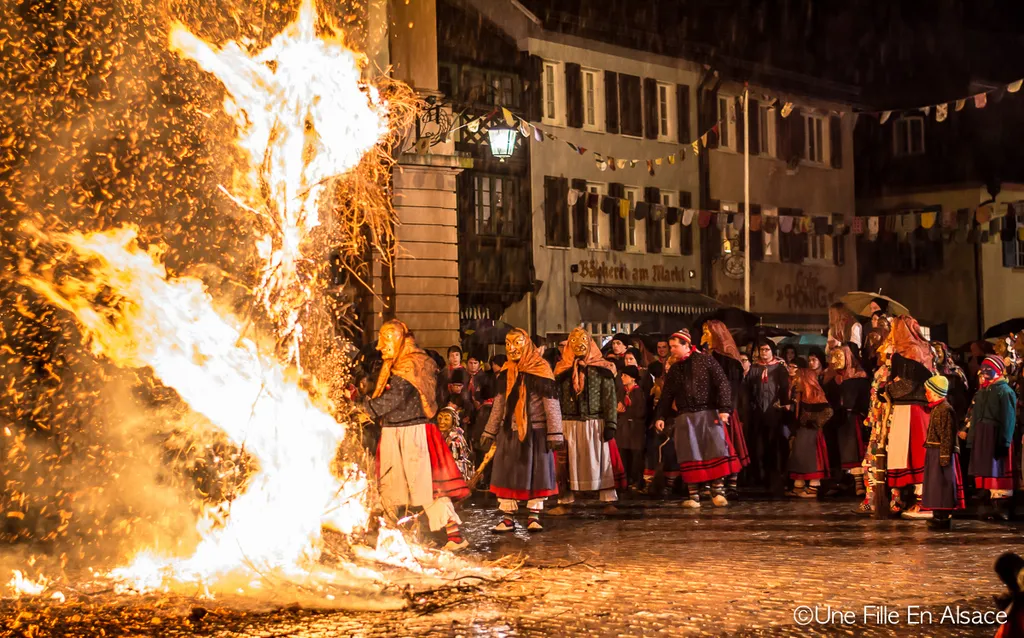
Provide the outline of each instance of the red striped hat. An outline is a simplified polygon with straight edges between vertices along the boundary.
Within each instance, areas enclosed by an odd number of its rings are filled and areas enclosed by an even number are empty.
[[[981,366],[990,368],[1000,375],[1005,374],[1005,363],[1001,357],[994,355],[989,355],[982,361]]]
[[[691,336],[689,331],[685,327],[673,333],[669,338],[675,338],[687,344],[691,344],[692,342]]]

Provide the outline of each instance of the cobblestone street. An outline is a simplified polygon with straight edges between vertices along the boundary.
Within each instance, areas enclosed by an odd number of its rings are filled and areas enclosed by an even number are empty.
[[[550,519],[546,533],[530,536],[524,531],[496,539],[488,528],[495,520],[494,512],[477,506],[464,512],[468,536],[477,543],[469,556],[484,561],[518,553],[528,560],[515,579],[480,592],[469,592],[453,606],[376,614],[289,610],[260,615],[215,612],[196,622],[164,617],[154,635],[199,634],[215,636],[350,636],[493,635],[497,636],[574,635],[616,636],[691,635],[905,635],[992,636],[996,628],[956,625],[941,616],[947,606],[969,612],[993,610],[992,596],[1002,591],[991,565],[1001,552],[1020,548],[1017,526],[967,520],[956,521],[953,532],[930,532],[922,522],[870,520],[853,516],[850,502],[747,501],[722,509],[683,510],[677,503],[625,502],[616,516],[604,517],[595,506],[568,518]],[[817,608],[824,622],[829,610],[852,613],[853,621],[803,627],[793,620],[799,606]],[[864,606],[885,605],[892,621],[881,625],[878,612],[865,619]],[[911,625],[914,605],[933,613],[931,624]]]

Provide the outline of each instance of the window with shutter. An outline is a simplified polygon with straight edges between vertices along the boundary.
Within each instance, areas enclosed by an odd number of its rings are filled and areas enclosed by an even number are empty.
[[[524,54],[521,58],[520,66],[522,70],[522,103],[525,108],[527,119],[532,122],[541,121],[543,112],[543,92],[542,88],[543,68],[543,60],[538,56]]]
[[[629,201],[629,212],[626,221],[626,250],[629,252],[644,252],[646,241],[646,225],[635,218],[635,209],[636,205],[640,200],[640,188],[628,186],[625,189],[625,199]]]
[[[645,78],[643,88],[643,105],[645,125],[644,131],[646,139],[657,139],[659,136],[659,101],[657,81],[653,78]]]
[[[687,85],[676,85],[676,92],[677,130],[677,136],[680,143],[687,143],[692,142],[690,122],[690,87]]]
[[[727,148],[733,151],[737,151],[736,112],[736,102],[735,97],[731,96],[720,95],[718,98],[717,122],[719,134],[719,148]]]
[[[840,266],[845,265],[845,250],[846,236],[836,236],[832,238],[833,246],[833,261],[835,265]]]
[[[588,245],[589,212],[587,206],[587,184],[586,180],[578,179],[574,179],[571,184],[572,188],[580,193],[575,205],[572,208],[572,216],[573,220],[572,229],[572,243],[575,248],[586,248]]]
[[[619,114],[620,108],[619,103],[618,74],[611,71],[605,71],[604,76],[605,120],[605,130],[609,133],[619,133]]]
[[[605,96],[604,91],[604,76],[599,71],[592,69],[583,69],[582,73],[583,83],[582,90],[583,112],[583,127],[588,130],[601,131],[604,125]]]
[[[842,169],[842,157],[843,153],[842,142],[842,130],[841,119],[837,116],[830,116],[828,120],[829,126],[830,154],[830,166],[835,169]]]
[[[588,209],[589,225],[588,247],[597,250],[607,250],[611,244],[611,234],[612,216],[602,211],[600,205],[596,207]],[[599,200],[608,194],[608,187],[605,183],[587,182],[587,192],[599,195]]]
[[[647,252],[657,254],[662,252],[662,221],[655,221],[652,207],[644,221],[646,234],[646,242]],[[647,187],[644,194],[646,202],[653,205],[660,204],[661,200],[660,188],[654,187]]]
[[[611,247],[613,250],[622,251],[626,250],[626,233],[627,231],[626,220],[620,216],[617,206],[610,213],[611,221]],[[608,192],[609,196],[617,199],[625,197],[625,188],[623,184],[619,183],[611,183],[608,188]]]
[[[691,219],[691,224],[687,226],[683,225],[681,217],[679,224],[680,228],[680,253],[683,255],[693,255],[694,234],[698,225],[697,218]],[[682,211],[692,208],[692,194],[687,191],[680,191],[679,196],[679,204],[682,218]]]
[[[546,245],[550,246],[565,247],[569,246],[568,184],[568,179],[550,176],[545,176],[544,186],[545,190],[544,204]]]
[[[677,243],[676,238],[679,233],[677,229],[681,224],[668,225],[666,219],[663,219],[659,222],[662,239],[662,252],[669,253],[674,251]],[[678,207],[678,202],[677,193],[669,191],[660,191],[661,204],[667,209],[671,207]]]
[[[583,78],[581,66],[575,63],[567,62],[565,68],[566,83],[565,87],[566,99],[566,122],[569,127],[580,128],[584,125],[584,111]]]
[[[620,124],[622,134],[637,137],[642,137],[644,132],[642,110],[641,87],[641,79],[635,76],[620,74],[618,78],[619,88]]]
[[[757,146],[759,154],[769,157],[777,157],[777,134],[776,130],[777,116],[776,108],[765,105],[759,105],[757,111],[758,127],[756,140],[758,140]],[[751,152],[753,153],[754,145],[752,137],[751,144]]]
[[[803,159],[807,162],[814,164],[824,164],[829,155],[827,147],[828,141],[826,134],[826,119],[822,116],[808,113],[803,115],[804,125],[804,144]]]
[[[566,97],[565,88],[565,76],[562,63],[545,60],[543,64],[543,73],[541,85],[542,93],[542,116],[541,121],[546,124],[559,126],[564,124],[565,104]]]

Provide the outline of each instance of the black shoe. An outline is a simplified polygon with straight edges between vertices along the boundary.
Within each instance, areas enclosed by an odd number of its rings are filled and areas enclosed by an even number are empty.
[[[933,518],[933,519],[927,521],[927,525],[929,529],[939,531],[946,530],[950,530],[952,521],[951,518],[937,519]]]

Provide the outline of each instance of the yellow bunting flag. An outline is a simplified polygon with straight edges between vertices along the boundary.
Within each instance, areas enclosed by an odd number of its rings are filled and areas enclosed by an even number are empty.
[[[514,117],[510,110],[502,106],[502,111],[504,119],[506,123],[509,127],[513,127],[515,122]]]
[[[668,157],[668,164],[672,166],[675,162],[676,158],[675,154],[670,154]]]

